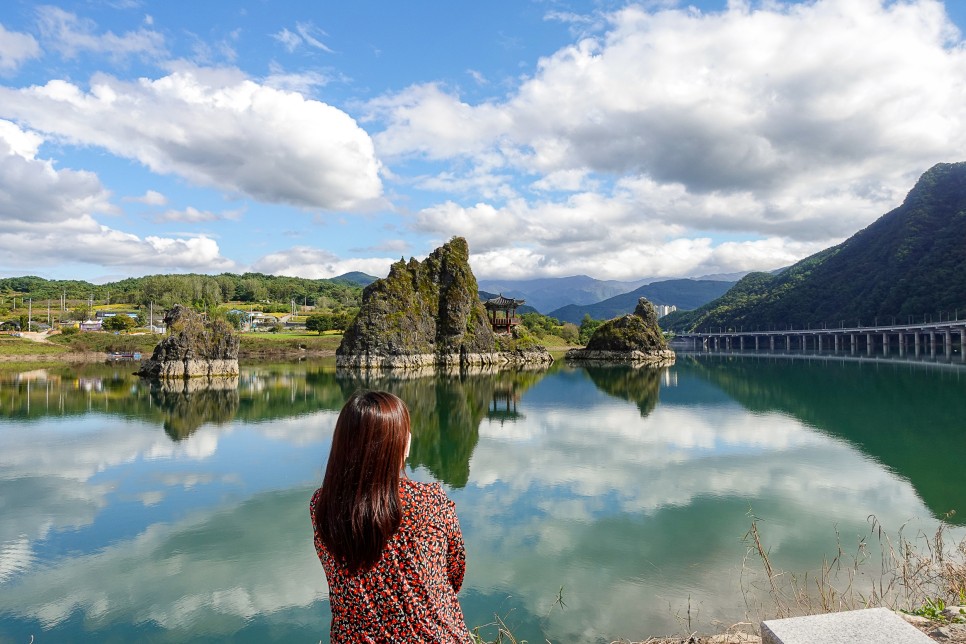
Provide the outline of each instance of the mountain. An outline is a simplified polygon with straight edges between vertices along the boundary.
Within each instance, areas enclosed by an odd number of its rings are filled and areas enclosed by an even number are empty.
[[[681,309],[694,309],[719,297],[735,285],[735,281],[726,281],[677,279],[656,282],[642,286],[630,292],[621,294],[593,304],[585,305],[571,304],[552,311],[548,315],[564,322],[580,323],[585,314],[595,319],[608,320],[634,311],[640,297],[645,297],[654,305],[673,305]]]
[[[559,278],[542,278],[527,280],[478,280],[479,288],[485,291],[525,300],[527,304],[542,312],[550,311],[569,304],[591,304],[634,289],[653,280],[645,279],[633,281],[599,280],[584,275]],[[633,304],[628,311],[633,311]]]
[[[764,328],[789,324],[797,327],[901,321],[929,316],[933,319],[958,309],[966,312],[966,244],[962,238],[966,229],[966,162],[938,164],[922,175],[901,206],[886,214],[844,242],[809,257],[778,273],[750,273],[720,298],[693,311],[673,313],[662,320],[662,326],[679,331],[716,328]]]
[[[331,281],[341,282],[360,286],[364,287],[376,281],[379,278],[363,273],[364,272],[353,271],[331,278]]]

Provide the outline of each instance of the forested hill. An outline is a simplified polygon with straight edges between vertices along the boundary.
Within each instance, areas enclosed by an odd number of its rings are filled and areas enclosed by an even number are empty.
[[[834,326],[907,321],[911,315],[922,320],[924,315],[938,320],[940,314],[966,313],[966,162],[937,165],[923,174],[902,205],[839,245],[810,256],[778,274],[752,273],[741,280],[725,295],[691,312],[676,312],[662,319],[662,327],[679,331],[725,328],[756,329],[789,325],[796,327],[827,325]]]
[[[329,279],[310,279],[254,273],[236,274],[224,273],[219,275],[181,274],[156,275],[125,279],[120,281],[98,285],[76,280],[48,280],[34,276],[15,277],[0,279],[0,296],[31,298],[36,302],[49,299],[58,300],[63,296],[72,301],[93,299],[97,303],[127,303],[138,305],[153,303],[157,306],[169,306],[175,303],[188,303],[200,306],[211,306],[230,301],[255,302],[269,301],[286,303],[294,299],[299,303],[316,304],[324,298],[343,304],[358,303],[362,287],[376,279],[361,273],[352,273]]]
[[[676,279],[647,284],[627,293],[621,294],[593,304],[583,305],[572,304],[552,311],[549,315],[563,322],[581,323],[585,314],[594,319],[606,320],[626,314],[634,311],[640,297],[645,297],[654,305],[673,305],[681,309],[693,309],[723,295],[735,282],[706,280]]]

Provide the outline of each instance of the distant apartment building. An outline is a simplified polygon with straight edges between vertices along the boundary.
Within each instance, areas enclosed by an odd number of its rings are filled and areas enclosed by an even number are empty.
[[[674,305],[655,305],[656,312],[658,318],[661,318],[672,312],[677,310],[677,307]]]

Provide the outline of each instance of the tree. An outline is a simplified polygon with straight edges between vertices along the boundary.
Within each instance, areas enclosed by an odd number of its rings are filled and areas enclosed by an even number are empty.
[[[524,313],[521,317],[523,324],[539,338],[541,338],[548,334],[554,333],[560,324],[558,320],[544,315],[538,312]]]
[[[124,331],[134,327],[137,322],[126,314],[119,314],[105,319],[102,325],[103,329],[111,331]]]
[[[570,344],[576,344],[579,340],[579,328],[574,323],[566,322],[561,326],[559,333],[560,337]]]
[[[242,315],[238,313],[234,312],[230,312],[225,315],[225,320],[236,330],[240,330],[242,327]]]
[[[320,336],[323,332],[332,328],[332,316],[325,314],[310,315],[306,320],[306,329],[310,331],[316,331]]]
[[[600,327],[605,322],[602,320],[596,320],[591,318],[589,314],[585,314],[582,320],[579,331],[579,339],[580,343],[586,345],[596,329]]]

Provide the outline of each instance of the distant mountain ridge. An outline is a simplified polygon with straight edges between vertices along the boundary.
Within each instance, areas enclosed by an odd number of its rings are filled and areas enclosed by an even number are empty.
[[[557,278],[540,278],[525,280],[506,280],[482,279],[478,281],[480,290],[496,293],[501,293],[505,296],[520,299],[525,299],[527,304],[544,313],[569,304],[591,304],[634,289],[653,280],[645,279],[630,281],[600,280],[584,275]]]
[[[331,278],[332,281],[337,281],[356,285],[365,287],[380,278],[378,278],[359,271],[353,271]]]
[[[640,297],[646,297],[653,305],[673,305],[681,309],[694,309],[719,297],[729,290],[737,282],[706,280],[679,279],[654,282],[640,287],[630,292],[624,293],[593,304],[585,305],[566,305],[547,314],[562,321],[579,324],[586,314],[595,319],[607,320],[634,311]]]
[[[901,205],[842,243],[815,254],[778,273],[750,273],[720,298],[690,312],[674,313],[662,319],[662,326],[679,331],[725,328],[755,329],[783,325],[801,326],[870,324],[887,321],[906,322],[909,318],[950,314],[957,310],[966,314],[966,244],[962,238],[966,229],[966,162],[937,164],[922,175]]]

